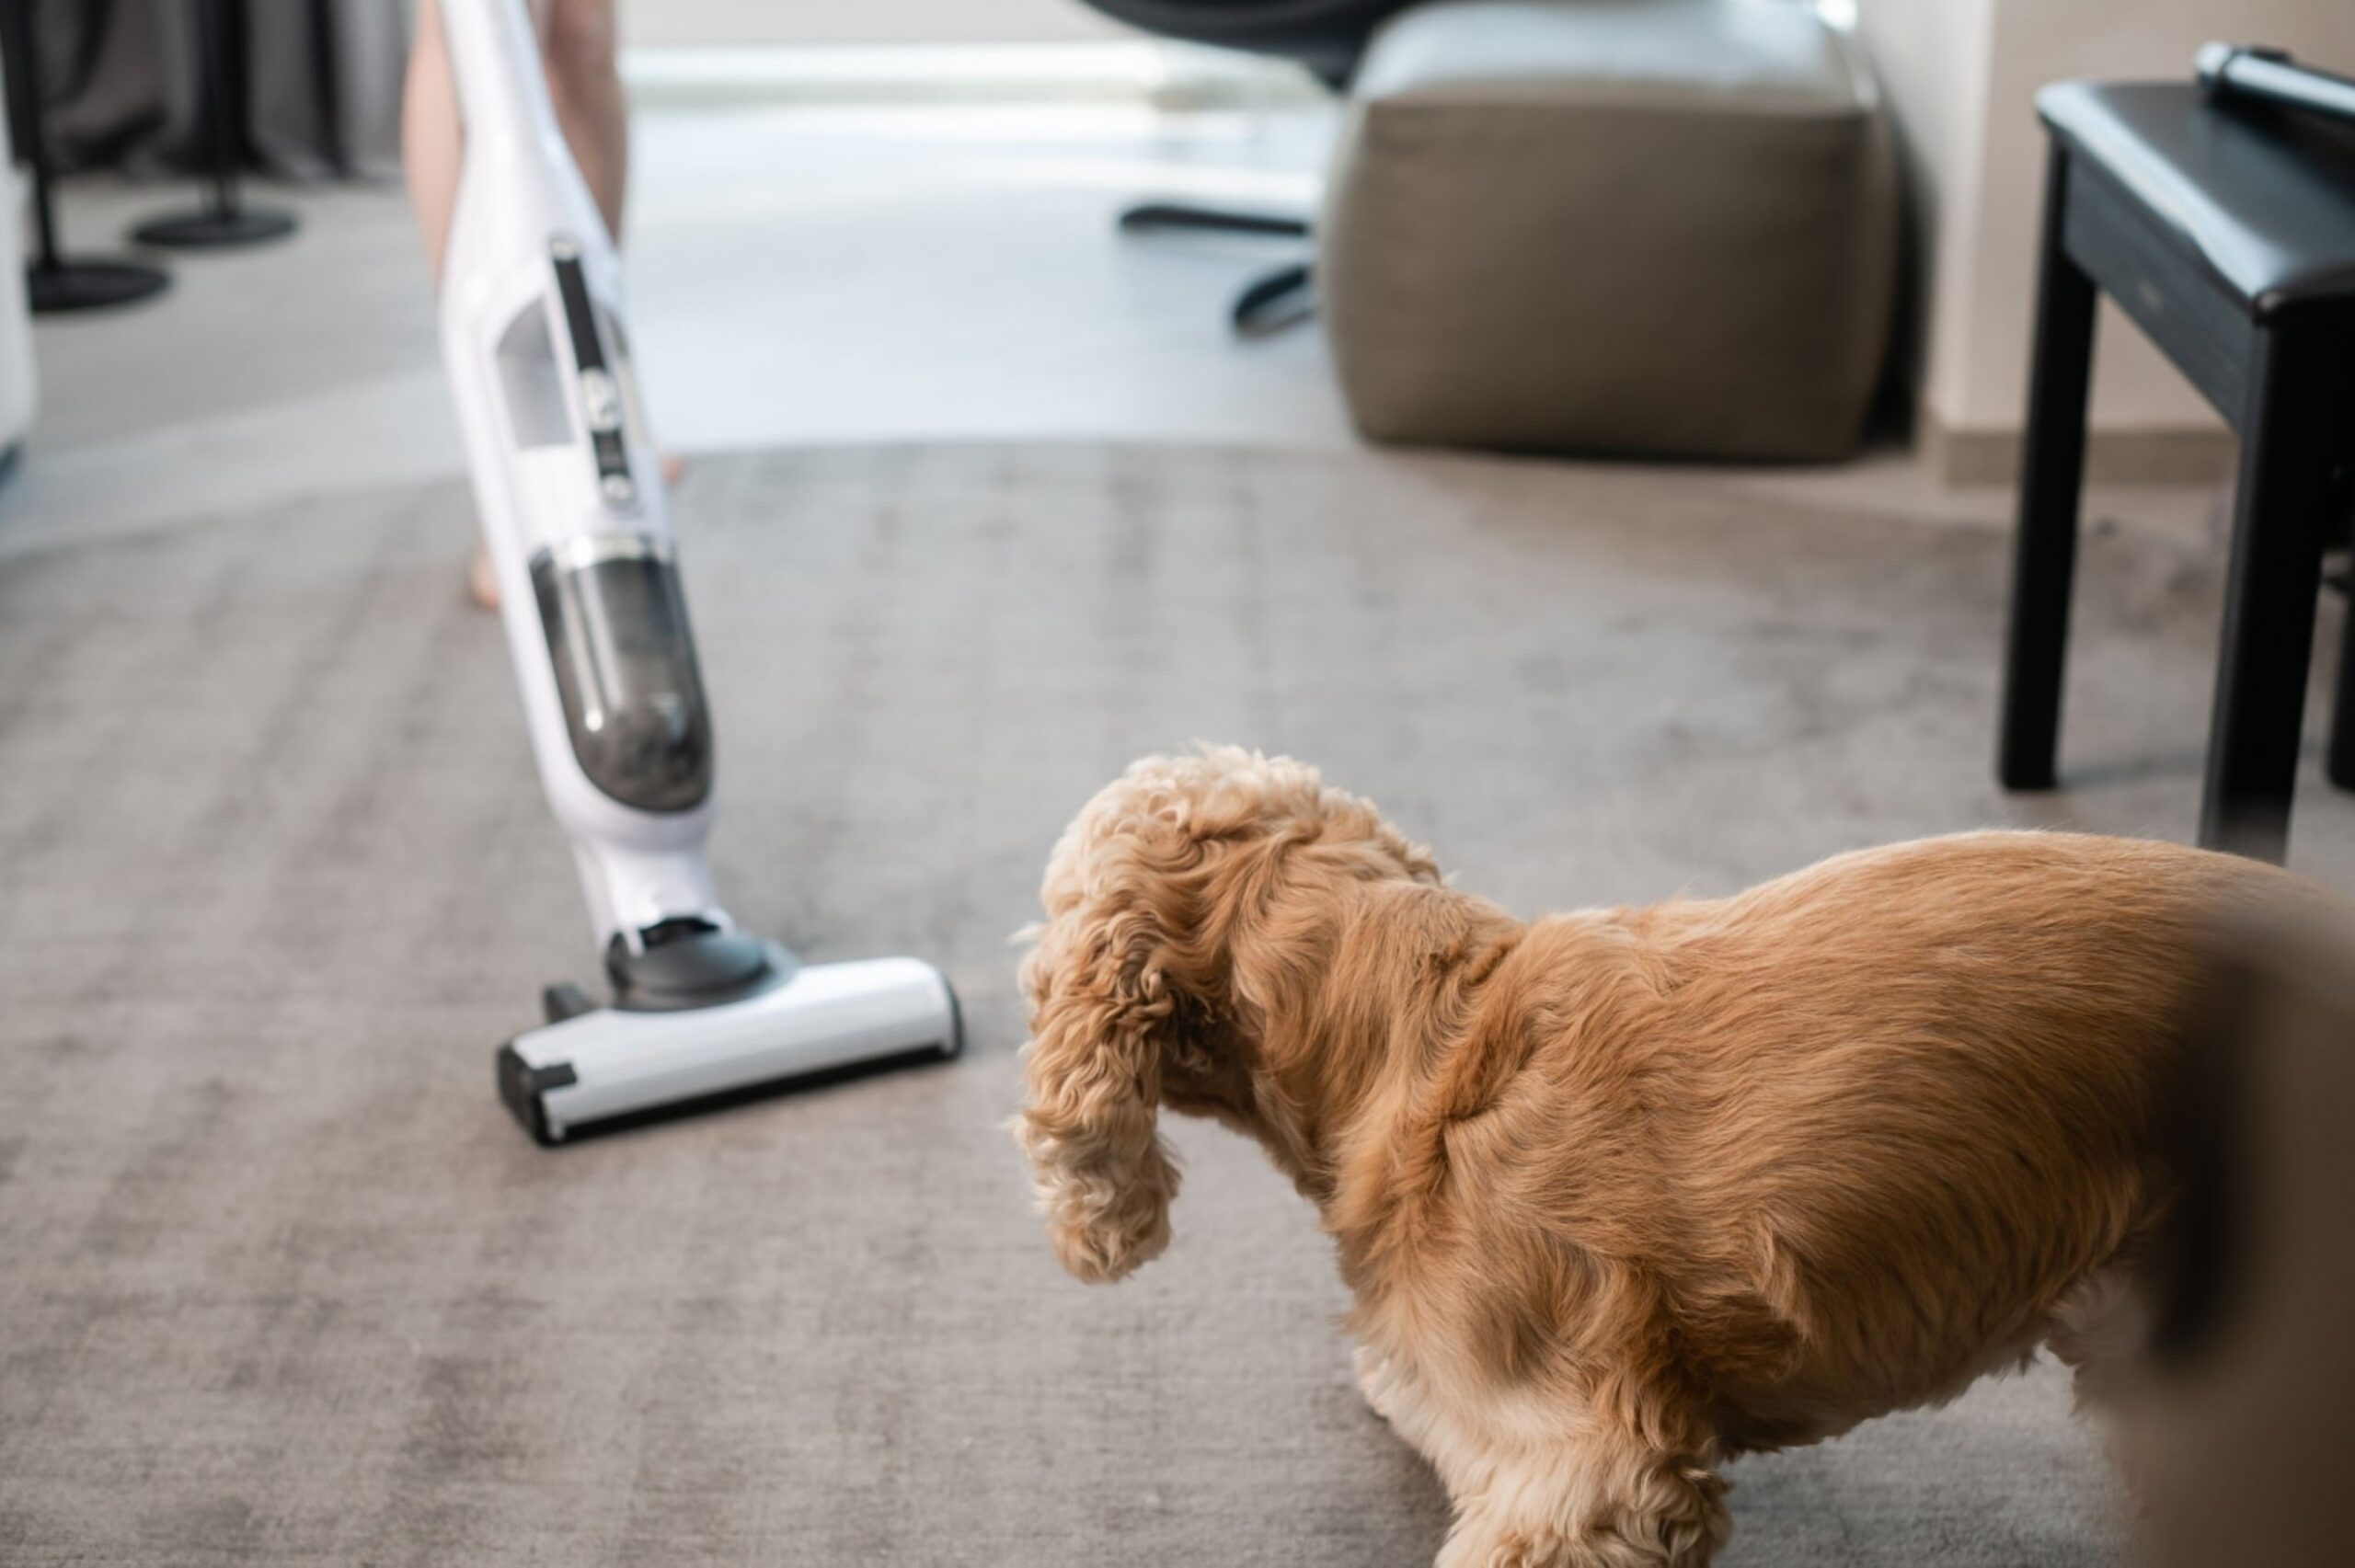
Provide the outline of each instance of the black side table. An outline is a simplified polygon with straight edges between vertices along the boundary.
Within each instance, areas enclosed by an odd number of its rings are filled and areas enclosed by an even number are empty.
[[[2355,127],[2260,106],[2209,101],[2193,84],[2065,84],[2047,88],[2038,101],[2051,145],[1998,766],[1999,779],[2011,789],[2051,788],[2081,483],[2086,395],[2097,291],[2110,295],[2240,434],[2241,453],[2225,613],[2200,830],[2202,844],[2278,861],[2285,851],[2324,550],[2345,501],[2341,484],[2355,457]],[[2328,770],[2335,784],[2355,788],[2355,635],[2345,654]]]

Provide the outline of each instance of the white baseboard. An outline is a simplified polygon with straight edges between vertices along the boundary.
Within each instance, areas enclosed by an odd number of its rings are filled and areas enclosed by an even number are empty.
[[[2085,480],[2093,484],[2214,484],[2232,476],[2238,441],[2227,429],[2202,427],[2093,430],[2087,434]],[[1924,410],[1918,419],[1917,444],[1924,464],[1944,484],[1959,486],[2014,484],[2016,478],[2022,444],[2018,429],[1954,428]]]

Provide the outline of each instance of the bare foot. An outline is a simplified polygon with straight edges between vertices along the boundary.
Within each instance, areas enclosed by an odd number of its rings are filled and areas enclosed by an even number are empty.
[[[485,544],[478,536],[470,560],[467,576],[467,589],[470,598],[478,608],[488,612],[496,612],[501,603],[495,568]],[[657,457],[663,484],[667,486],[680,483],[689,470],[686,462],[677,454],[663,452]]]
[[[500,607],[500,592],[495,569],[485,542],[478,536],[474,546],[467,572],[467,589],[469,596],[478,609],[495,612]]]

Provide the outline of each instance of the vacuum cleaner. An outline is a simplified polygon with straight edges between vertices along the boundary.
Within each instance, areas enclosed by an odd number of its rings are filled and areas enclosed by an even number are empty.
[[[545,1024],[515,1036],[496,1053],[499,1093],[534,1139],[552,1146],[586,1127],[883,1058],[957,1054],[963,1043],[957,998],[938,969],[911,957],[803,966],[781,945],[740,930],[718,902],[704,850],[715,812],[713,730],[684,601],[660,469],[630,369],[617,253],[558,130],[523,0],[460,0],[441,6],[465,129],[464,162],[443,270],[441,334],[506,635],[546,797],[570,841],[613,996],[605,1006],[569,983],[544,991]]]

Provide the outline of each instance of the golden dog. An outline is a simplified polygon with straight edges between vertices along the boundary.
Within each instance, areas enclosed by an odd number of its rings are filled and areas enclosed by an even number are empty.
[[[1155,1130],[1156,1107],[1212,1116],[1253,1137],[1318,1208],[1352,1292],[1361,1379],[1373,1406],[1435,1466],[1456,1507],[1442,1564],[1705,1565],[1729,1530],[1716,1466],[1737,1453],[1818,1440],[1890,1410],[1943,1401],[2050,1342],[2091,1399],[2131,1335],[2136,1258],[2168,1194],[2154,1102],[2208,919],[2219,907],[2305,886],[2251,862],[2157,842],[2043,833],[1980,832],[1841,856],[1730,898],[1519,919],[1442,883],[1429,854],[1302,763],[1227,750],[1137,763],[1087,805],[1056,847],[1042,887],[1047,920],[1022,972],[1032,1012],[1025,1108],[1016,1120],[1061,1262],[1085,1280],[1115,1280],[1162,1251],[1178,1176]]]

